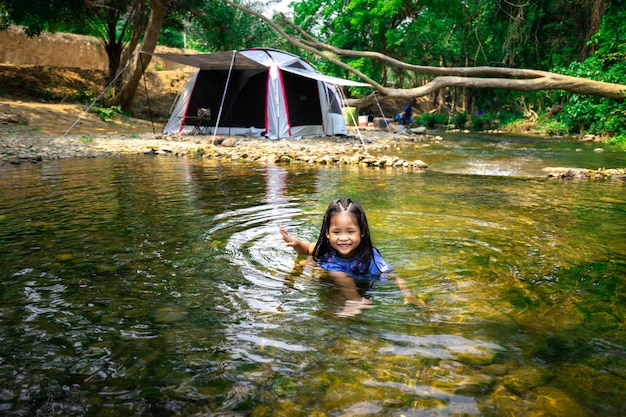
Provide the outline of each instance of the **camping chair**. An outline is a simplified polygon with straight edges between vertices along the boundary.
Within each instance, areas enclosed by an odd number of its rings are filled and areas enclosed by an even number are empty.
[[[208,108],[197,108],[197,116],[192,134],[207,134],[209,129],[211,126],[210,121],[211,123],[211,110]]]

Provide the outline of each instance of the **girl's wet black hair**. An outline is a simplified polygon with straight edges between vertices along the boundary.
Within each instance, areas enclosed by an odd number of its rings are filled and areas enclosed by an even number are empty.
[[[354,218],[359,227],[361,235],[361,241],[357,251],[357,258],[360,265],[367,266],[373,259],[373,252],[374,248],[372,242],[366,215],[362,207],[353,199],[345,197],[332,201],[329,205],[324,215],[319,236],[313,252],[313,257],[316,261],[329,253],[332,249],[328,237],[331,219],[340,212],[344,211],[348,211]]]

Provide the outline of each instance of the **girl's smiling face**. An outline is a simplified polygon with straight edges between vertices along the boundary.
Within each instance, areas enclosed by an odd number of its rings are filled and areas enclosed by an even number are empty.
[[[327,235],[329,241],[332,248],[336,250],[337,254],[341,258],[352,258],[356,256],[358,252],[357,250],[361,242],[362,237],[360,228],[353,215],[344,210],[336,214],[331,218]]]

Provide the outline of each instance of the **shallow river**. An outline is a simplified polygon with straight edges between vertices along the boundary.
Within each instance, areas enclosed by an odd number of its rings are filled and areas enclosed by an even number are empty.
[[[626,412],[626,182],[617,179],[602,181],[546,179],[543,166],[626,167],[626,152],[556,140],[447,135],[445,143],[409,150],[432,167],[424,172],[334,166],[222,164],[213,161],[164,157],[119,157],[0,166],[0,416],[346,416],[369,415],[400,416],[623,416]],[[393,281],[379,281],[365,293],[375,306],[350,320],[335,317],[343,299],[330,280],[316,267],[295,256],[279,237],[279,224],[303,239],[315,240],[327,202],[339,196],[350,196],[361,202],[367,212],[374,243],[427,308],[406,307]]]

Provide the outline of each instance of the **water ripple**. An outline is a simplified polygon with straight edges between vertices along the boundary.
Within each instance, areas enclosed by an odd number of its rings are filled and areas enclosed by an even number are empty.
[[[492,355],[499,351],[503,351],[506,349],[494,342],[486,342],[479,340],[473,340],[457,335],[435,335],[414,336],[398,333],[385,333],[381,336],[387,340],[399,343],[406,347],[400,349],[395,344],[393,348],[393,354],[408,355],[416,355],[426,357],[432,357],[450,359],[455,359],[459,356],[473,356]],[[389,347],[381,349],[388,353]]]
[[[289,275],[293,267],[293,250],[287,248],[278,231],[280,225],[293,225],[302,214],[295,203],[282,202],[274,204],[262,204],[229,211],[216,215],[213,220],[213,225],[205,234],[205,241],[213,241],[226,242],[221,256],[227,259],[238,267],[250,282],[261,287],[278,288],[283,286],[285,277]]]
[[[248,334],[241,334],[237,335],[238,339],[254,343],[260,348],[263,349],[267,347],[273,347],[288,351],[299,352],[310,350],[311,348],[298,344],[293,344],[278,340],[271,339]]]

